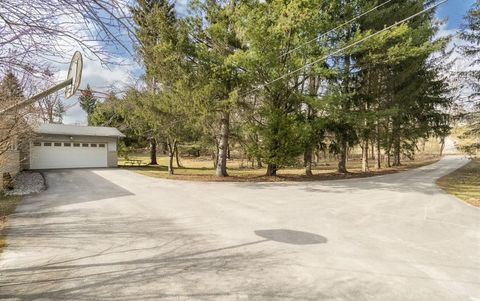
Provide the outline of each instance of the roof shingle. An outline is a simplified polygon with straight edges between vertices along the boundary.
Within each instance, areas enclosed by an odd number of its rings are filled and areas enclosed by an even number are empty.
[[[111,127],[85,126],[72,125],[56,124],[46,124],[40,124],[34,127],[33,131],[38,134],[62,135],[81,136],[88,136],[111,137],[125,137],[125,135],[115,128]]]

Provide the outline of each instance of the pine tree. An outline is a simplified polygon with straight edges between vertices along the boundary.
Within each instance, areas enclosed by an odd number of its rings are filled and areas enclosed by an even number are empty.
[[[402,154],[413,158],[418,139],[426,139],[432,136],[445,136],[449,130],[446,111],[452,100],[446,97],[448,88],[440,78],[440,71],[430,58],[433,53],[441,53],[449,40],[444,38],[433,40],[439,26],[434,22],[434,11],[431,11],[372,39],[353,50],[357,71],[355,77],[358,86],[355,98],[357,114],[351,115],[356,117],[356,127],[362,142],[364,172],[368,166],[368,140],[376,140],[376,150],[377,154],[376,167],[380,168],[380,148],[384,149],[388,167],[392,164],[389,159],[393,157],[393,165],[400,165]],[[380,29],[423,9],[425,2],[421,0],[410,0],[408,6],[398,3],[391,3],[385,7],[382,13],[360,20],[359,25],[363,32],[360,36]],[[408,7],[399,14],[399,6]]]
[[[18,79],[12,72],[8,72],[4,77],[0,83],[0,98],[2,102],[6,102],[11,103],[20,101],[24,97],[22,88],[20,83]]]
[[[156,50],[161,44],[165,45],[165,41],[171,37],[169,31],[173,31],[172,34],[174,33],[173,27],[176,21],[175,10],[175,5],[167,0],[138,0],[135,6],[130,8],[135,24],[135,30],[136,36],[139,42],[137,49],[139,56],[143,63],[146,72],[145,77],[151,89],[157,89],[157,82],[158,71],[162,71],[162,59]]]
[[[469,143],[464,143],[463,149],[472,154],[477,152],[480,148],[480,73],[477,69],[479,64],[478,56],[480,55],[480,1],[477,0],[469,11],[465,17],[465,21],[460,32],[460,37],[468,43],[468,45],[462,46],[460,50],[464,57],[471,62],[470,66],[472,71],[463,72],[460,74],[466,81],[472,92],[470,93],[466,107],[472,108],[464,115],[463,119],[467,124],[467,129],[462,137],[465,141],[469,141]]]
[[[244,69],[248,70],[250,87],[246,89],[245,100],[251,102],[258,102],[258,117],[253,124],[255,125],[254,131],[259,134],[258,141],[253,148],[253,153],[267,163],[267,176],[275,176],[279,168],[295,164],[307,145],[308,137],[311,134],[306,124],[302,108],[305,100],[302,87],[308,82],[307,77],[296,74],[275,80],[279,77],[302,66],[304,62],[310,58],[308,55],[319,55],[318,47],[301,49],[301,51],[290,51],[303,43],[316,37],[318,33],[326,25],[321,23],[322,17],[328,16],[322,8],[328,8],[331,3],[327,1],[292,1],[287,3],[283,1],[269,1],[265,2],[251,1],[245,1],[240,4],[238,9],[237,28],[242,44],[246,46],[246,50],[237,53],[239,63]],[[251,92],[252,87],[260,87]]]
[[[98,101],[96,97],[94,95],[92,90],[88,84],[87,88],[81,92],[81,96],[79,98],[79,102],[82,109],[86,112],[88,124],[91,125],[91,117],[93,113],[94,112]]]
[[[175,32],[173,29],[176,20],[174,3],[171,3],[167,0],[138,0],[136,5],[130,9],[136,25],[135,30],[138,41],[137,51],[142,62],[145,68],[145,79],[151,91],[157,91],[160,85],[165,85],[164,79],[171,70],[171,68],[166,68],[162,62],[163,55],[158,50],[165,49],[160,45],[166,45],[168,37],[171,35],[170,31]],[[148,138],[150,145],[150,165],[157,165],[157,133],[151,132]]]
[[[15,111],[6,115],[0,116],[0,165],[4,164],[8,165],[12,162],[6,161],[2,161],[5,160],[1,156],[15,145],[15,141],[20,138],[27,138],[31,133],[31,128],[26,123],[23,115],[19,112]],[[17,77],[9,71],[0,82],[0,108],[4,108],[16,103],[23,101],[24,95],[22,87]]]
[[[231,116],[238,103],[238,91],[242,83],[242,71],[235,63],[236,52],[241,50],[242,46],[238,38],[238,34],[235,27],[235,18],[237,14],[238,0],[229,0],[225,2],[219,1],[207,1],[204,5],[200,5],[199,9],[202,13],[195,20],[194,26],[190,27],[196,40],[196,56],[198,71],[197,77],[199,93],[196,98],[196,103],[205,116],[205,120],[215,119],[218,126],[215,126],[214,139],[218,150],[216,154],[215,171],[216,176],[223,177],[228,176],[227,167],[227,160],[229,145]]]
[[[192,72],[191,67],[191,48],[186,21],[176,17],[173,3],[166,1],[139,1],[137,6],[132,8],[132,12],[136,25],[136,33],[139,43],[137,50],[146,70],[145,79],[150,90],[140,93],[140,98],[144,101],[142,105],[143,111],[138,113],[137,117],[144,119],[144,124],[148,124],[151,129],[149,138],[151,145],[151,164],[156,164],[155,153],[156,144],[159,139],[165,139],[169,152],[169,173],[173,175],[173,157],[178,143],[182,138],[186,124],[184,116],[185,110],[191,102],[191,97],[187,96],[190,89]]]

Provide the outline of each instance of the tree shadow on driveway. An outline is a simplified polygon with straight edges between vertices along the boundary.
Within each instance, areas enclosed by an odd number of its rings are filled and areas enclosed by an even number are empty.
[[[37,212],[41,210],[67,205],[100,200],[135,195],[127,190],[96,174],[94,170],[84,169],[69,170],[52,170],[43,172],[47,186],[47,190],[33,196],[25,198],[23,205],[30,208],[23,210],[22,206],[17,210],[20,212]]]
[[[436,163],[418,168],[397,173],[363,178],[338,180],[315,182],[305,182],[295,183],[291,182],[285,183],[235,183],[236,187],[243,187],[256,190],[283,189],[287,189],[296,188],[311,193],[335,193],[342,194],[369,191],[400,192],[404,193],[413,192],[419,192],[426,195],[435,195],[443,193],[435,184],[435,180],[444,175],[464,165],[467,161],[457,158],[447,158]]]
[[[31,224],[31,216],[24,225],[20,218],[9,234],[10,245],[5,254],[0,280],[0,300],[116,300],[201,299],[212,299],[280,299],[317,300],[307,288],[301,289],[290,287],[288,279],[269,282],[264,280],[272,279],[276,269],[282,266],[282,261],[275,255],[276,249],[261,245],[270,243],[270,238],[255,239],[253,235],[251,241],[231,245],[219,244],[216,239],[199,235],[196,228],[182,228],[168,219],[146,218],[132,216],[112,217],[96,216],[90,211],[71,212],[69,222],[56,222],[57,215],[45,223]]]

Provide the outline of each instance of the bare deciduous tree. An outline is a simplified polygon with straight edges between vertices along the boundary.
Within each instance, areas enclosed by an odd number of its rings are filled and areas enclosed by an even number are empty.
[[[127,0],[53,0],[49,1],[37,0],[24,1],[20,0],[12,0],[8,1],[0,1],[0,74],[5,73],[6,66],[22,72],[37,73],[44,69],[40,62],[52,61],[70,54],[72,50],[80,47],[85,54],[95,56],[104,63],[112,63],[110,52],[120,50],[131,51],[125,42],[134,37],[129,17],[127,13]]]

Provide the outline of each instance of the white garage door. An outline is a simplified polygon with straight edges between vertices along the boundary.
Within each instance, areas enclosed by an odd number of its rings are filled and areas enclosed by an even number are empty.
[[[106,167],[107,167],[107,143],[67,142],[59,142],[39,141],[32,144],[30,152],[30,169],[45,169],[68,168]]]

